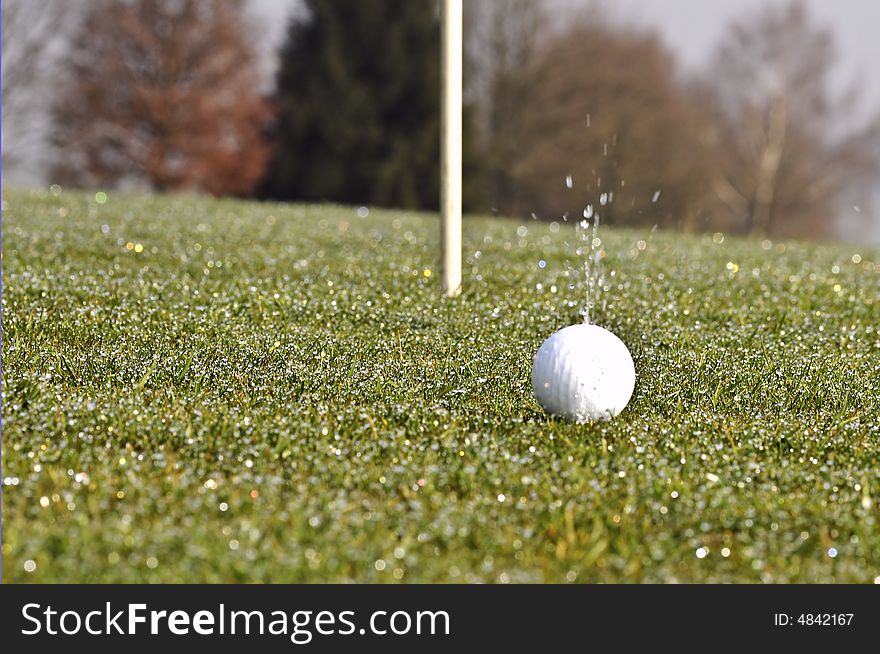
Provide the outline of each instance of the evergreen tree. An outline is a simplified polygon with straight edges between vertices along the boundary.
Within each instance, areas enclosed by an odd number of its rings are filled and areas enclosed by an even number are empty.
[[[440,39],[437,4],[428,0],[307,0],[305,16],[292,19],[282,50],[276,90],[277,121],[274,136],[275,154],[263,185],[264,195],[278,199],[362,203],[409,208],[436,209],[439,197]],[[480,189],[471,133],[465,135],[465,203],[472,209]],[[466,132],[470,132],[470,114],[465,114]]]

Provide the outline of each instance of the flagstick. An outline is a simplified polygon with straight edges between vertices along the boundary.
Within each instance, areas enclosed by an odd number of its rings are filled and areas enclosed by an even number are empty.
[[[443,289],[448,296],[455,296],[461,292],[462,226],[461,198],[462,194],[462,125],[463,11],[462,0],[442,0],[442,29],[441,168],[442,276]]]

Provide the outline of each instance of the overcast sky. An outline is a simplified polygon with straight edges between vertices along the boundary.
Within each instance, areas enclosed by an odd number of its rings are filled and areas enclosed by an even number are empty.
[[[685,65],[697,69],[710,53],[730,20],[770,4],[787,4],[786,0],[642,0],[621,0],[619,12],[638,23],[655,28],[660,32]],[[880,41],[877,37],[880,24],[880,3],[875,0],[805,0],[811,14],[816,20],[832,29],[840,56],[836,80],[841,87],[860,81],[864,86],[864,98],[867,106],[880,107]]]

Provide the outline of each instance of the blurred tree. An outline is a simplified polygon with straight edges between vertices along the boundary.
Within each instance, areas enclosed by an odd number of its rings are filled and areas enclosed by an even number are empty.
[[[699,118],[687,88],[678,80],[674,59],[654,35],[613,25],[596,11],[576,19],[544,41],[535,52],[497,79],[496,98],[505,100],[492,113],[506,125],[492,144],[496,174],[504,180],[493,200],[501,212],[521,215],[533,212],[547,219],[566,215],[579,219],[586,206],[591,204],[605,219],[618,224],[658,224],[662,226],[693,227],[704,221],[705,149],[700,142]]]
[[[851,201],[853,192],[867,183],[876,185],[880,171],[880,116],[859,126],[854,114],[857,105],[854,91],[833,98],[830,91],[830,79],[836,55],[831,31],[813,24],[802,2],[793,2],[783,7],[772,6],[732,24],[721,42],[704,84],[714,95],[715,128],[712,137],[718,164],[712,183],[717,195],[735,216],[739,228],[747,233],[808,236],[827,235],[844,196]]]
[[[116,185],[123,183],[146,184],[159,191],[191,189],[217,194],[247,195],[262,176],[268,151],[263,132],[270,115],[268,106],[260,96],[258,70],[243,20],[243,0],[128,0],[95,0],[88,5],[88,12],[73,42],[67,79],[53,106],[54,137],[61,154],[52,171],[53,181],[83,186]]]
[[[2,4],[2,70],[2,167],[6,176],[22,169],[32,175],[37,174],[47,158],[46,119],[45,107],[50,93],[58,80],[58,59],[70,30],[72,9],[77,5],[70,0],[5,0]]]
[[[265,195],[271,198],[365,203],[408,208],[436,209],[439,201],[439,118],[440,104],[439,57],[440,41],[438,13],[434,2],[387,0],[306,0],[304,14],[293,18],[282,51],[276,91],[277,124],[274,131],[275,155],[262,188]],[[471,111],[465,107],[464,204],[469,210],[479,205],[482,188]]]
[[[541,82],[529,73],[534,71],[535,61],[548,35],[550,22],[545,0],[474,0],[465,4],[466,36],[466,78],[468,94],[474,98],[478,113],[480,132],[480,145],[485,158],[491,207],[517,211],[512,202],[516,195],[516,182],[511,177],[508,163],[524,156],[530,145],[521,138],[523,112],[519,110]]]

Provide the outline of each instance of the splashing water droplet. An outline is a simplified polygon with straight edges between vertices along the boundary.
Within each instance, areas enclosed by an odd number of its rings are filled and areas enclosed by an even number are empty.
[[[569,176],[566,176],[565,183],[566,187],[570,189],[573,188],[573,179],[571,175],[567,175]]]
[[[592,205],[588,205],[590,216],[594,218],[591,231],[589,220],[579,221],[576,227],[579,239],[583,245],[576,249],[578,256],[584,256],[583,271],[584,287],[586,301],[581,311],[585,323],[590,323],[593,309],[599,305],[605,282],[604,273],[602,267],[602,260],[604,253],[601,240],[598,235],[600,215],[592,211]],[[588,212],[585,208],[585,217]],[[602,305],[604,309],[604,299]]]

